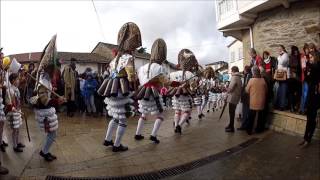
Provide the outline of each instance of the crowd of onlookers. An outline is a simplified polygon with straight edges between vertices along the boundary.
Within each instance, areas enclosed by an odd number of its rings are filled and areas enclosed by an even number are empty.
[[[267,117],[270,108],[276,109],[281,111],[288,110],[292,112],[307,115],[307,119],[316,119],[316,112],[320,105],[319,93],[320,89],[319,51],[313,43],[303,45],[305,46],[300,50],[295,46],[291,46],[289,53],[283,45],[279,45],[277,54],[272,55],[267,51],[263,51],[261,56],[252,48],[249,53],[251,58],[250,65],[244,67],[244,71],[240,73],[238,67],[231,67],[232,75],[228,91],[229,95],[228,100],[229,106],[230,122],[226,129],[227,132],[234,132],[234,120],[237,113],[241,122],[241,126],[238,130],[247,130],[248,134],[252,133],[253,123],[257,115],[257,124],[256,132],[262,132],[270,123]],[[58,106],[57,111],[64,111],[66,107],[67,115],[72,117],[76,111],[94,117],[106,114],[105,109],[104,98],[97,93],[97,90],[105,78],[110,78],[110,73],[107,65],[100,76],[89,67],[83,72],[79,74],[76,68],[76,59],[71,59],[70,63],[61,68],[57,68],[54,76],[52,79],[53,88],[57,93],[66,97],[67,101],[66,106]],[[35,65],[31,63],[27,68],[23,68],[20,74],[20,83],[19,88],[22,100],[28,104],[28,100],[34,91],[35,81],[28,76],[27,73],[35,75],[36,70]],[[308,124],[311,128],[306,128],[313,130],[314,123]],[[165,103],[170,102],[166,97]],[[166,91],[165,86],[162,91]]]
[[[289,53],[283,45],[279,45],[277,57],[272,56],[269,52],[265,51],[260,56],[253,47],[250,51],[251,62],[249,66],[245,66],[243,74],[239,75],[238,67],[232,67],[232,75],[230,85],[228,89],[229,96],[228,100],[229,106],[230,122],[226,129],[227,132],[234,132],[234,119],[236,108],[241,109],[241,126],[238,130],[247,130],[248,134],[252,133],[253,124],[255,119],[257,119],[257,125],[255,131],[258,133],[267,128],[269,124],[267,116],[271,107],[274,109],[282,111],[288,110],[293,113],[299,113],[307,116],[307,122],[305,135],[303,144],[309,144],[316,127],[316,121],[317,111],[320,107],[320,52],[313,43],[305,44],[301,51],[296,46],[292,46]]]

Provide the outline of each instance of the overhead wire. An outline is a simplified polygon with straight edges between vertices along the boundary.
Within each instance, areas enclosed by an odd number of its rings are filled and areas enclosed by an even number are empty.
[[[98,13],[98,12],[95,5],[94,0],[91,0],[93,5],[93,6],[96,16],[99,26],[99,30],[100,29],[103,40],[106,42],[106,38],[105,38],[103,29],[99,14]]]

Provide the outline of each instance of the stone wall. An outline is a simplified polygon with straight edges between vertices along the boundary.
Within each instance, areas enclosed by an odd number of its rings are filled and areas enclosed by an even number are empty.
[[[279,44],[283,44],[287,49],[288,52],[290,52],[290,46],[297,45],[301,50],[305,42],[310,43],[312,42],[319,46],[320,38],[320,0],[310,0],[308,1],[300,1],[295,3],[291,3],[289,8],[287,9],[282,6],[280,6],[270,10],[268,10],[259,14],[253,26],[253,36],[254,46],[260,55],[265,50],[269,51],[273,56],[277,56],[277,48]],[[243,36],[244,52],[246,60],[246,63],[249,63],[248,51],[250,47],[250,42],[249,31],[245,30],[247,31],[243,31]]]
[[[269,118],[271,119],[271,124],[270,128],[275,131],[284,133],[292,135],[303,136],[305,131],[306,123],[306,116],[298,115],[291,113],[280,111],[273,110]],[[320,139],[320,110],[317,117],[318,121],[317,123],[317,127],[314,134],[314,139]]]

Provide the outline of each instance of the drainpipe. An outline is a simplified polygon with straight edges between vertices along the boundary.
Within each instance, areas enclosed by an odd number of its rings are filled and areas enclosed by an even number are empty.
[[[253,39],[253,33],[252,26],[249,27],[250,35],[250,44],[251,48],[254,48]]]

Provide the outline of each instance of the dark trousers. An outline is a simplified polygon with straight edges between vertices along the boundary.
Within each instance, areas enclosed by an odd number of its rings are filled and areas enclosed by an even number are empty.
[[[241,128],[247,128],[249,119],[249,105],[248,103],[244,103],[243,101],[242,110],[242,117]]]
[[[257,113],[258,115],[257,126],[255,131],[258,132],[262,132],[264,129],[264,125],[263,110],[251,110],[250,108],[249,112],[248,123],[247,127],[247,131],[248,133],[252,133],[254,122],[256,115]]]
[[[67,103],[67,113],[70,114],[68,113],[73,113],[74,112],[76,107],[75,108],[76,104],[75,106],[75,101],[68,100]]]
[[[307,116],[307,120],[306,127],[305,131],[304,140],[308,142],[311,142],[311,140],[315,130],[317,121],[316,120],[317,112],[316,110],[312,111],[311,110],[309,111],[308,109]]]
[[[317,111],[320,107],[320,103],[319,105],[320,99],[320,94],[316,93],[318,87],[314,84],[309,84],[309,86],[307,98],[307,120],[304,138],[305,141],[310,142],[314,133],[316,127],[317,119],[316,121],[317,115]]]
[[[230,103],[229,104],[229,113],[230,121],[228,127],[229,128],[234,129],[234,122],[235,114],[236,106],[238,105]]]

